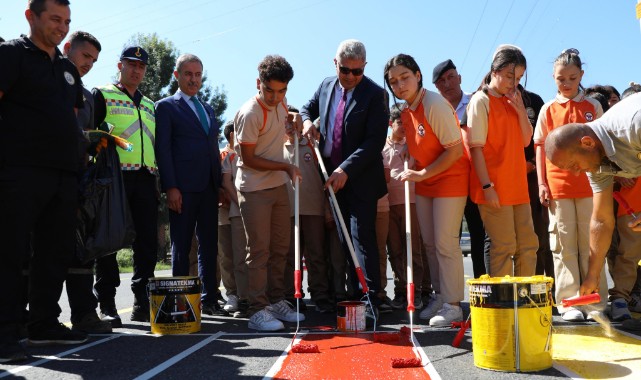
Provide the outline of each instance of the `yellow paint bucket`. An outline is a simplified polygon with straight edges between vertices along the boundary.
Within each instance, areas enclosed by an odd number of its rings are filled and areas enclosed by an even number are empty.
[[[337,330],[344,332],[353,332],[364,331],[366,328],[365,314],[366,308],[365,302],[359,301],[344,301],[338,302],[337,313]]]
[[[468,280],[472,326],[472,337],[474,364],[480,368],[502,371],[522,372],[543,370],[552,367],[552,299],[551,290],[553,279],[545,276],[492,278],[485,275],[477,279]]]
[[[149,279],[150,319],[152,333],[164,335],[167,334],[183,334],[196,332],[200,331],[201,325],[201,303],[200,299],[201,287],[201,282],[199,277],[186,277],[158,277]]]

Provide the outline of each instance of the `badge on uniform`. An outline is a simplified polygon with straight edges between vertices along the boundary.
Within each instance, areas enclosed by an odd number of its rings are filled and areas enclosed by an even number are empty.
[[[68,84],[72,86],[75,84],[75,79],[72,74],[66,71],[64,73],[64,77]]]
[[[590,112],[586,112],[585,115],[586,120],[589,122],[589,121],[593,121],[594,117],[594,115]]]
[[[425,133],[425,129],[423,125],[421,124],[420,123],[417,129],[417,132],[420,137],[424,137]]]

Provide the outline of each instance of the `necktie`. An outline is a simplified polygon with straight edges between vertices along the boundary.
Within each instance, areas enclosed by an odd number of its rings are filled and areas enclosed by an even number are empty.
[[[330,159],[333,165],[337,167],[342,163],[342,145],[343,123],[344,116],[346,104],[347,92],[341,86],[341,98],[339,102],[334,121],[333,136],[331,155]]]
[[[191,99],[191,100],[194,104],[198,114],[201,124],[202,127],[206,134],[210,133],[209,132],[209,124],[206,116],[205,111],[202,105],[195,95]]]

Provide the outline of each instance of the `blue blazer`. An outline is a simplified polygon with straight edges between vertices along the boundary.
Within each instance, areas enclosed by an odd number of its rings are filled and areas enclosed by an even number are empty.
[[[204,102],[201,101],[210,120],[209,134],[206,134],[198,117],[180,95],[176,93],[159,101],[155,104],[156,108],[156,135],[155,146],[156,160],[158,165],[162,190],[164,191],[175,186],[182,192],[199,192],[204,190],[211,180],[214,184],[214,188],[219,189],[221,182],[221,173],[220,154],[218,146],[218,139],[219,127],[216,122],[213,108]]]
[[[388,94],[384,89],[365,76],[355,88],[350,101],[346,106],[343,126],[342,149],[342,157],[343,161],[339,166],[349,175],[345,188],[354,192],[355,196],[365,199],[377,200],[386,194],[387,190],[381,153],[385,144],[389,122]],[[334,76],[325,79],[321,84],[310,101],[300,111],[303,120],[314,120],[320,116],[320,130],[321,136],[320,147],[322,152],[328,131],[329,117],[329,112],[333,91],[338,78]]]

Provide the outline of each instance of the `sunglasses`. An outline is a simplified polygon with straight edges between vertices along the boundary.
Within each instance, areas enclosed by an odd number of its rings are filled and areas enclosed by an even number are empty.
[[[341,74],[347,75],[350,73],[355,76],[359,76],[363,75],[364,71],[364,69],[362,68],[357,68],[351,69],[347,67],[339,66],[338,67]]]

